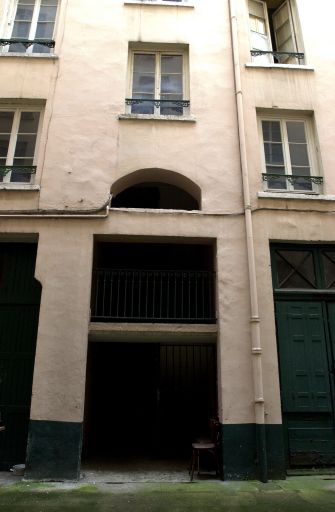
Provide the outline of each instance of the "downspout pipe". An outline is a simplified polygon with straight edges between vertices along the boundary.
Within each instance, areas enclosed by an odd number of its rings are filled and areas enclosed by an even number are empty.
[[[260,322],[258,300],[254,243],[249,181],[244,115],[239,52],[238,39],[238,33],[236,9],[236,0],[229,0],[232,43],[233,60],[235,84],[235,93],[237,113],[240,155],[244,206],[249,282],[250,304],[251,313],[250,320],[252,364],[253,371],[254,393],[254,403],[257,443],[257,448],[260,473],[260,479],[263,483],[268,481],[267,453],[266,444],[265,415],[263,379],[262,362],[262,351],[260,329]]]

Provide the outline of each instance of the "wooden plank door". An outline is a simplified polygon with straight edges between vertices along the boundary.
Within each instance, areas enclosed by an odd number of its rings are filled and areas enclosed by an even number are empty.
[[[40,299],[40,285],[34,278],[36,251],[36,244],[23,244],[1,243],[0,248],[0,411],[6,430],[0,433],[0,469],[7,470],[14,464],[25,462],[26,448],[30,411],[31,395]]]
[[[322,303],[318,301],[277,301],[276,306],[276,313],[283,417],[288,456],[288,465],[293,466],[307,466],[335,464],[335,438],[333,408],[333,388],[331,382],[331,361],[329,355],[329,342],[327,320],[327,312]]]

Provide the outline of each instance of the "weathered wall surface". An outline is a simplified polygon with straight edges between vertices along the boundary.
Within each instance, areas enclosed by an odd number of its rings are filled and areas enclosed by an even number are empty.
[[[90,316],[90,287],[94,236],[103,235],[109,240],[125,240],[134,236],[155,241],[173,237],[180,241],[210,239],[216,243],[219,386],[219,418],[225,425],[254,424],[254,411],[250,331],[250,305],[240,165],[228,2],[217,0],[195,2],[195,8],[139,5],[125,5],[122,0],[101,0],[98,5],[88,0],[61,1],[56,34],[55,57],[0,56],[0,102],[46,102],[38,155],[36,182],[41,191],[0,190],[0,210],[58,209],[77,210],[100,207],[106,200],[114,182],[139,169],[163,169],[180,173],[201,188],[202,212],[189,213],[112,210],[107,219],[18,219],[0,218],[0,230],[3,241],[10,235],[19,240],[32,233],[39,236],[36,276],[43,285],[31,414],[32,420],[79,422],[83,421],[87,341]],[[334,10],[332,0],[323,0],[322,9],[316,10],[313,0],[295,0],[306,57],[306,65],[299,68],[245,66],[251,64],[247,0],[238,0],[239,41],[249,174],[253,214],[260,313],[266,412],[268,424],[281,424],[281,413],[269,246],[269,241],[334,242],[333,214],[334,201],[257,197],[263,187],[261,176],[261,147],[257,124],[256,108],[314,113],[320,171],[324,178],[324,194],[335,195],[334,113],[332,53],[335,41],[331,16],[323,15]],[[190,112],[193,122],[159,120],[118,119],[125,111],[128,77],[128,42],[189,45]],[[4,19],[9,2],[0,0],[0,18]]]

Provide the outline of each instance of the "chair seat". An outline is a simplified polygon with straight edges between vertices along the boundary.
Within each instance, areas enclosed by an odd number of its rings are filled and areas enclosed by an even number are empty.
[[[194,443],[192,444],[192,448],[198,450],[206,450],[213,449],[215,448],[215,444],[211,442],[207,442],[209,443]]]

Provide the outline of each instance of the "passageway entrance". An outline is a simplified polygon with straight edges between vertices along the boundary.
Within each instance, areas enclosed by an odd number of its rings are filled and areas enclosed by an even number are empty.
[[[41,286],[34,278],[37,244],[33,243],[5,243],[0,243],[0,417],[6,429],[0,433],[0,470],[8,470],[11,465],[25,462],[31,399],[37,333],[39,317]]]
[[[158,459],[189,457],[191,444],[195,437],[206,433],[209,419],[216,415],[216,348],[214,344],[182,344],[90,342],[88,355],[83,461],[95,460],[112,461],[116,458],[139,457],[152,457]]]

